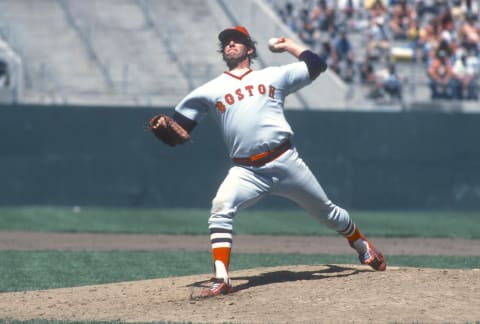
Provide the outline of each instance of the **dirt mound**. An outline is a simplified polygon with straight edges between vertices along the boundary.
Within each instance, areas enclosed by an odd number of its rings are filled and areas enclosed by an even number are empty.
[[[115,320],[133,322],[174,321],[219,323],[223,322],[240,323],[251,323],[354,322],[358,323],[417,322],[439,323],[444,322],[474,322],[480,320],[480,270],[452,270],[399,267],[391,267],[384,272],[373,272],[367,266],[347,265],[316,265],[263,268],[231,272],[236,291],[232,294],[209,299],[198,299],[194,298],[206,283],[209,275],[200,275],[69,288],[0,294],[0,317],[25,320],[36,318],[62,320]]]

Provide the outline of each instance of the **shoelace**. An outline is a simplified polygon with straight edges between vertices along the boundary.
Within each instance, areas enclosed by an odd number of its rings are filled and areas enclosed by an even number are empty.
[[[219,288],[219,286],[223,283],[215,282],[210,289],[212,291],[214,291]]]

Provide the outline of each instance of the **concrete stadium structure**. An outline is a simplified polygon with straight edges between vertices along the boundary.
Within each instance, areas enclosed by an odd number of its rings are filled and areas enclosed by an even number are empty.
[[[225,0],[43,0],[1,0],[0,5],[0,36],[8,45],[18,58],[14,65],[19,77],[10,86],[11,92],[16,91],[17,96],[4,96],[4,102],[32,103],[36,104],[132,106],[173,106],[187,93],[195,87],[224,71],[225,67],[218,53],[217,33],[225,27],[239,24],[247,26],[258,42],[259,57],[257,67],[292,62],[292,56],[274,54],[268,51],[266,44],[269,37],[281,35],[297,38],[281,21],[269,2],[264,0],[229,1]],[[384,110],[401,110],[430,103],[418,100],[410,93],[404,102],[378,104],[367,100],[359,88],[348,86],[332,72],[328,71],[311,86],[287,99],[287,109]],[[454,106],[461,110],[469,110],[466,103],[450,103],[448,107]]]

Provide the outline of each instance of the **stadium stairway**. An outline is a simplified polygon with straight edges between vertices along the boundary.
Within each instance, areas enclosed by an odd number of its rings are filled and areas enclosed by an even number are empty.
[[[5,0],[0,2],[0,30],[13,49],[22,57],[24,73],[24,96],[22,101],[27,102],[58,101],[67,93],[71,91],[82,93],[90,93],[106,91],[108,88],[103,75],[87,53],[78,35],[70,25],[57,1],[49,0],[40,1],[30,0]]]
[[[165,1],[143,0],[41,0],[2,0],[0,4],[0,34],[22,58],[24,75],[24,92],[19,101],[25,103],[99,105],[154,105],[169,106],[174,105],[190,90],[222,72],[226,68],[218,53],[217,33],[223,28],[237,24],[247,25],[259,43],[259,67],[269,64],[292,62],[292,58],[287,55],[276,55],[269,52],[265,44],[268,38],[281,34],[293,37],[265,2],[252,0],[239,2],[229,1],[187,0]],[[309,89],[287,100],[289,109],[313,109],[321,107],[343,106],[345,87],[333,74],[328,74],[314,83]]]

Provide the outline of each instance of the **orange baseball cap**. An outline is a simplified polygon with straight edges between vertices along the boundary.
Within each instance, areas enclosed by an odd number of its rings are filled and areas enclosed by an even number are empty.
[[[231,37],[241,37],[246,38],[249,40],[251,40],[250,34],[246,28],[242,26],[236,26],[234,27],[225,29],[221,32],[219,33],[218,38],[222,43],[226,42]]]

